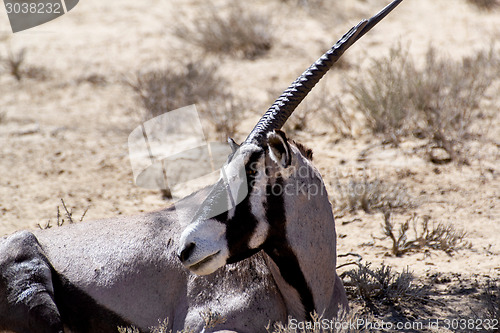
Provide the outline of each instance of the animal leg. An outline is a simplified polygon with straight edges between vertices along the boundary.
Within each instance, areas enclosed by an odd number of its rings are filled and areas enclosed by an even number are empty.
[[[64,331],[59,312],[54,301],[54,292],[52,284],[52,269],[35,236],[31,232],[24,231],[15,234],[5,239],[0,240],[0,329],[5,329],[20,333],[30,332],[35,333],[60,333]]]

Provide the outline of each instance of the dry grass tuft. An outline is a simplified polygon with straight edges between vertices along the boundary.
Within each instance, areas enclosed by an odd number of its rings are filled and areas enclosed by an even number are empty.
[[[253,59],[261,56],[271,49],[272,43],[272,30],[269,17],[248,7],[244,7],[238,2],[229,2],[226,8],[216,8],[213,4],[209,4],[199,13],[194,21],[189,25],[183,22],[179,22],[175,31],[177,36],[189,42],[199,46],[208,52],[222,54],[230,54],[243,57],[249,59]]]
[[[211,329],[225,322],[225,318],[221,317],[221,315],[217,312],[212,312],[210,309],[204,312],[200,312],[200,316],[202,317],[205,322],[203,333],[207,328]],[[168,319],[161,321],[159,320],[158,326],[150,327],[149,330],[150,333],[172,333],[172,330],[167,327],[169,327],[169,323]],[[141,331],[135,327],[118,327],[118,333],[140,333]],[[192,330],[188,329],[183,329],[182,331],[178,331],[175,333],[196,333]]]
[[[449,254],[463,248],[470,248],[471,244],[465,241],[466,232],[462,230],[457,230],[450,224],[441,223],[429,225],[430,216],[425,216],[421,219],[415,214],[403,223],[399,225],[399,230],[396,238],[395,231],[396,227],[392,221],[390,211],[384,212],[384,223],[382,226],[384,235],[392,240],[392,251],[393,255],[400,256],[406,253],[421,250],[425,248],[444,251]],[[409,240],[408,233],[410,226],[413,230],[415,239]]]
[[[137,94],[147,113],[146,118],[152,118],[169,111],[193,104],[196,104],[198,110],[202,116],[211,123],[217,138],[225,140],[229,136],[233,136],[241,115],[238,104],[232,95],[227,89],[227,82],[217,74],[217,67],[212,64],[198,63],[200,64],[189,63],[185,66],[178,66],[137,73],[135,79],[127,82]]]
[[[340,211],[344,211],[354,212],[361,209],[368,213],[376,211],[380,211],[409,208],[415,206],[414,202],[403,185],[397,184],[386,183],[380,180],[369,180],[364,178],[362,179],[351,179],[347,184],[338,182],[334,191],[339,197],[335,199],[335,205]]]
[[[283,323],[274,323],[273,325],[269,324],[266,328],[268,333],[354,333],[369,332],[369,330],[365,329],[363,324],[369,321],[373,322],[375,320],[370,316],[361,316],[357,313],[353,311],[347,312],[343,310],[340,310],[336,318],[330,319],[317,314],[315,312],[311,314],[312,320],[310,321],[296,321],[290,317],[289,320],[288,325],[283,325]]]
[[[173,333],[171,332],[173,331],[168,328],[168,319],[166,319],[162,321],[159,320],[158,326],[150,327],[149,330],[150,333]],[[117,329],[119,333],[141,333],[141,331],[135,327],[133,326],[131,327],[118,327]],[[194,333],[194,331],[187,330],[184,330],[180,331],[175,332],[177,333]]]
[[[207,328],[214,328],[219,325],[225,323],[227,319],[224,317],[218,312],[214,312],[211,310],[206,310],[208,311],[204,311],[200,312],[200,315],[204,321],[204,327]]]
[[[341,274],[348,294],[354,298],[362,301],[371,310],[376,313],[381,305],[394,305],[402,303],[423,302],[426,292],[425,287],[416,285],[414,275],[407,269],[400,273],[392,271],[391,267],[382,264],[380,268],[372,269],[370,263],[366,264],[358,264],[357,268],[345,272]]]
[[[359,108],[364,114],[371,129],[376,133],[383,133],[389,140],[394,141],[403,136],[415,136],[429,141],[429,146],[443,148],[449,155],[451,160],[458,160],[461,142],[472,137],[471,126],[475,111],[483,98],[486,90],[497,76],[500,65],[500,59],[492,49],[487,52],[482,51],[471,57],[467,57],[458,62],[438,57],[434,49],[429,47],[423,68],[417,68],[407,51],[400,46],[391,49],[389,57],[374,61],[368,72],[368,77],[356,80],[350,84],[351,92]]]
[[[499,0],[467,0],[468,3],[473,5],[482,10],[489,11],[494,9],[500,7],[500,3]]]
[[[64,209],[64,215],[61,215],[61,214],[59,206],[57,206],[57,215],[56,226],[58,227],[63,226],[67,221],[70,225],[76,222],[73,218],[73,210],[68,210],[68,209],[63,199],[61,197],[61,202]],[[38,227],[43,230],[46,229],[52,228],[51,222],[50,218],[44,226],[37,224]],[[84,211],[81,216],[78,222],[82,222],[86,214],[90,207],[89,205]]]

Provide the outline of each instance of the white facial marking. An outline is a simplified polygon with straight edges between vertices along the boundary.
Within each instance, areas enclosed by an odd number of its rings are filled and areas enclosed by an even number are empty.
[[[205,275],[210,274],[219,268],[225,265],[226,261],[229,256],[229,252],[225,235],[226,229],[225,225],[213,219],[195,222],[188,226],[181,235],[180,244],[187,246],[188,244],[193,243],[195,244],[193,251],[185,262],[183,262],[184,266],[189,269],[194,273],[198,275]]]
[[[258,223],[256,228],[249,242],[248,246],[253,249],[257,248],[263,244],[267,237],[269,229],[269,225],[266,221],[260,220]]]
[[[265,158],[264,156],[256,163],[257,172],[255,180],[255,188],[250,196],[251,213],[255,216],[258,222],[255,230],[250,239],[248,246],[251,248],[258,248],[266,240],[269,228],[269,225],[266,218],[264,204],[267,199],[266,193],[267,177],[264,172],[265,168]]]

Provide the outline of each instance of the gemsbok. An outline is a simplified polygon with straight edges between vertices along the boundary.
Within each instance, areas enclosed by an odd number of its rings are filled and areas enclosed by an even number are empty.
[[[335,317],[339,309],[348,307],[344,287],[336,272],[336,235],[332,209],[321,175],[312,163],[312,151],[289,139],[279,130],[297,106],[345,50],[381,20],[403,0],[395,0],[371,19],[361,21],[291,84],[262,117],[243,143],[239,146],[232,142],[233,151],[223,169],[224,174],[216,184],[189,195],[174,206],[132,217],[122,217],[78,223],[48,230],[22,231],[0,239],[0,329],[22,333],[33,332],[116,332],[118,326],[134,326],[143,332],[168,317],[169,328],[175,331],[189,328],[196,332],[203,331],[204,323],[200,313],[209,310],[217,313],[226,320],[214,328],[206,328],[205,332],[220,330],[254,333],[266,332],[265,325],[279,321],[286,323],[289,316],[306,321],[313,310],[327,318]]]

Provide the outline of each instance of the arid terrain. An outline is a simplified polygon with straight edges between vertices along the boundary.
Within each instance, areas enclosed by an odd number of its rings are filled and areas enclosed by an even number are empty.
[[[314,149],[314,160],[329,190],[336,219],[339,254],[356,254],[339,258],[339,265],[360,259],[375,270],[385,264],[398,273],[408,269],[414,276],[413,285],[426,289],[411,303],[406,295],[387,302],[359,295],[347,272],[357,268],[352,264],[338,268],[349,288],[353,309],[386,321],[423,321],[433,319],[498,319],[500,275],[500,40],[500,6],[481,8],[468,0],[406,0],[388,17],[350,49],[284,127],[288,136]],[[77,222],[84,213],[83,221],[154,210],[167,206],[173,200],[163,199],[159,191],[135,187],[128,155],[127,138],[131,131],[153,115],[139,94],[149,73],[174,71],[185,68],[216,68],[214,81],[222,81],[220,96],[201,95],[167,102],[178,107],[197,102],[199,110],[218,109],[216,117],[207,117],[207,137],[220,139],[229,133],[240,142],[283,89],[360,19],[373,15],[388,2],[383,0],[330,0],[250,1],[236,8],[243,17],[250,13],[264,22],[257,21],[264,43],[255,49],[209,50],[197,39],[204,33],[195,29],[205,15],[231,15],[232,1],[218,0],[209,5],[202,1],[110,1],[84,0],[69,13],[47,24],[12,35],[6,13],[0,12],[0,236],[39,225],[57,227],[57,208],[67,222],[61,198]],[[374,61],[390,60],[390,50],[404,59],[411,59],[417,71],[429,65],[429,47],[443,63],[430,73],[457,66],[463,81],[488,81],[477,93],[477,100],[463,118],[451,117],[437,124],[416,119],[417,130],[404,119],[401,128],[374,129],[354,93],[354,86],[373,82]],[[447,113],[448,99],[459,99],[471,92],[468,88],[452,96],[455,84],[443,89],[437,103],[443,107],[424,114]],[[386,225],[393,224],[396,239],[404,222],[409,221],[404,239],[392,241]],[[424,220],[430,230],[446,230],[440,235],[425,237]],[[440,131],[458,120],[461,129]],[[398,73],[400,63],[393,59],[391,73]],[[481,51],[487,59],[473,63]],[[465,72],[470,63],[476,64],[477,69]],[[22,61],[14,71],[16,59]]]

